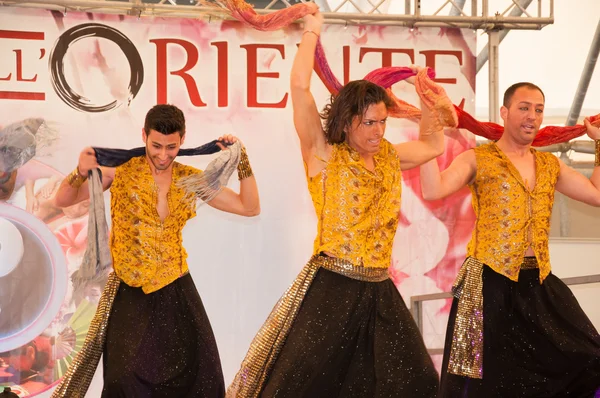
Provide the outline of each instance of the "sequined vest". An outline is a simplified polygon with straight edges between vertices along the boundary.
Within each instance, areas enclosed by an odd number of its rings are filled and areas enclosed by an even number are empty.
[[[470,243],[467,248],[467,255],[474,257],[494,270],[514,281],[518,280],[520,268],[525,253],[529,246],[533,248],[538,262],[541,282],[549,275],[551,268],[549,258],[549,240],[550,220],[554,199],[555,187],[560,169],[558,161],[554,155],[530,149],[535,156],[536,178],[535,188],[531,191],[525,185],[519,172],[508,158],[493,142],[475,148],[477,170],[475,180],[471,186],[473,206],[477,219]]]
[[[192,201],[185,199],[184,191],[175,185],[180,178],[199,172],[197,169],[174,162],[172,172],[172,182],[167,197],[170,214],[162,222],[157,211],[158,189],[146,159],[144,156],[135,158],[116,168],[115,175],[111,188],[111,213],[112,225],[110,241],[114,269],[121,280],[131,287],[141,287],[145,293],[150,293],[158,290],[172,282],[188,271],[187,260],[187,253],[182,244],[182,230],[189,219],[195,216],[195,205]]]
[[[397,227],[401,200],[401,176],[400,161],[394,148],[388,141],[382,140],[380,151],[375,155],[375,167],[374,172],[369,171],[358,153],[345,143],[333,145],[331,156],[325,168],[316,176],[308,179],[308,186],[318,218],[318,234],[314,243],[314,253],[327,252],[334,256],[348,261],[356,266],[386,268],[390,266],[393,241]]]

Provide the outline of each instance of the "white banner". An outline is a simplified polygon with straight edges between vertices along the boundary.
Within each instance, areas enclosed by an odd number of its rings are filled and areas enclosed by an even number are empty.
[[[24,396],[48,395],[80,347],[102,287],[77,285],[75,277],[86,243],[87,219],[86,203],[64,210],[55,208],[51,201],[61,179],[76,166],[80,150],[89,145],[130,149],[142,145],[141,134],[145,114],[155,103],[173,103],[184,111],[187,121],[186,147],[197,146],[230,132],[245,143],[260,190],[262,214],[250,219],[221,213],[205,205],[184,230],[184,244],[188,252],[190,271],[206,307],[217,340],[227,383],[233,378],[251,340],[281,294],[311,255],[317,222],[307,187],[297,136],[293,127],[289,91],[289,74],[301,32],[297,26],[271,33],[251,30],[237,23],[174,19],[142,19],[103,15],[5,9],[0,12],[0,126],[29,117],[42,117],[58,130],[60,138],[48,156],[39,156],[18,169],[14,189],[5,184],[10,197],[0,204],[0,217],[8,220],[20,230],[26,254],[9,274],[0,277],[0,385],[11,385]],[[377,67],[415,64],[432,67],[454,103],[474,112],[474,68],[475,32],[470,30],[426,29],[374,26],[333,26],[324,28],[322,40],[329,63],[340,81],[360,79]],[[407,303],[412,295],[447,291],[463,258],[473,222],[468,191],[463,191],[445,201],[426,203],[419,196],[418,171],[405,172],[401,220],[396,239],[391,269],[394,281]],[[449,304],[441,301],[427,307],[425,339],[429,347],[441,348]],[[398,142],[416,138],[418,125],[407,121],[391,120],[386,133],[387,140]],[[456,131],[448,136],[446,154],[439,160],[445,164],[474,143],[472,136]],[[413,86],[403,82],[394,86],[395,95],[418,106]],[[328,92],[315,73],[311,89],[320,108],[329,98]],[[35,347],[36,365],[17,370],[30,348]],[[180,161],[203,169],[212,157],[181,158]],[[94,382],[89,396],[98,396],[101,383]],[[0,245],[8,238],[0,228]],[[236,178],[229,185],[237,190]]]

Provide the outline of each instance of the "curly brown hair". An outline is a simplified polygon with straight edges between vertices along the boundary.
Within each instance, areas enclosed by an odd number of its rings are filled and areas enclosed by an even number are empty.
[[[358,116],[361,122],[364,115],[369,106],[381,103],[384,103],[388,111],[393,105],[393,101],[387,93],[385,89],[378,85],[365,80],[358,80],[347,83],[341,90],[336,97],[332,96],[329,103],[324,107],[320,117],[325,120],[324,127],[325,136],[328,143],[333,144],[343,143],[346,139],[346,129],[352,125],[354,117]]]

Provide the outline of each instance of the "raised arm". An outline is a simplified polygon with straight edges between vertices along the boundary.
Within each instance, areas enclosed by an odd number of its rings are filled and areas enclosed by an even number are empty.
[[[556,190],[572,199],[594,206],[600,207],[600,169],[599,165],[600,155],[598,147],[596,145],[596,161],[594,169],[589,180],[583,175],[567,165],[559,159],[560,169],[558,180],[556,186]],[[595,140],[600,140],[600,129],[591,125],[587,117],[583,122],[587,128],[587,133],[589,137]]]
[[[473,182],[476,174],[476,160],[474,150],[467,150],[456,157],[449,167],[441,173],[436,159],[431,160],[420,166],[420,179],[423,198],[426,200],[435,200],[444,198],[456,192],[465,186]]]
[[[111,185],[115,175],[115,168],[100,167],[97,162],[95,153],[92,147],[88,147],[81,152],[77,168],[63,180],[58,190],[54,199],[54,205],[58,207],[68,207],[80,202],[89,198],[89,194],[88,183],[84,176],[87,176],[89,171],[96,168],[100,169],[102,173],[102,178],[103,190],[107,190]]]
[[[207,203],[212,207],[222,211],[249,217],[255,216],[260,214],[260,206],[259,195],[256,180],[253,174],[245,148],[243,148],[241,161],[238,166],[238,177],[240,180],[240,192],[238,193],[226,187]],[[218,141],[233,143],[238,139],[228,134],[228,136],[220,137]],[[225,149],[221,144],[217,144],[223,149]]]
[[[323,130],[319,113],[314,98],[310,91],[310,82],[314,66],[316,45],[320,35],[323,18],[315,4],[315,14],[304,16],[304,30],[298,50],[294,59],[290,77],[290,85],[293,110],[293,118],[295,127],[300,140],[303,159],[310,169],[311,164],[315,159],[315,155],[322,158],[326,158],[328,153],[328,147]]]
[[[402,170],[408,170],[421,165],[442,154],[444,150],[444,136],[443,127],[437,122],[437,118],[433,118],[431,113],[421,100],[422,115],[419,127],[419,135],[418,140],[411,141],[394,145],[400,159]]]

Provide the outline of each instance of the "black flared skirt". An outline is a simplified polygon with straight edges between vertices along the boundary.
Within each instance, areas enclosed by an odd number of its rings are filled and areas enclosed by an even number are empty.
[[[224,381],[215,338],[202,302],[192,279],[189,273],[156,292],[146,294],[139,288],[133,288],[121,282],[110,314],[103,358],[104,381],[103,398],[131,397],[195,397],[222,398],[225,393]]]
[[[356,280],[324,269],[319,269],[304,299],[283,346],[261,392],[260,397],[305,398],[352,398],[435,397],[438,390],[439,378],[413,319],[393,282],[389,279],[381,282],[368,282]]]
[[[551,273],[540,285],[538,268],[521,270],[518,282],[514,282],[485,266],[483,270],[483,379],[473,379],[446,373],[458,302],[455,298],[450,315],[445,346],[440,397],[594,397],[600,386],[600,336],[581,308],[569,288],[558,278]]]

